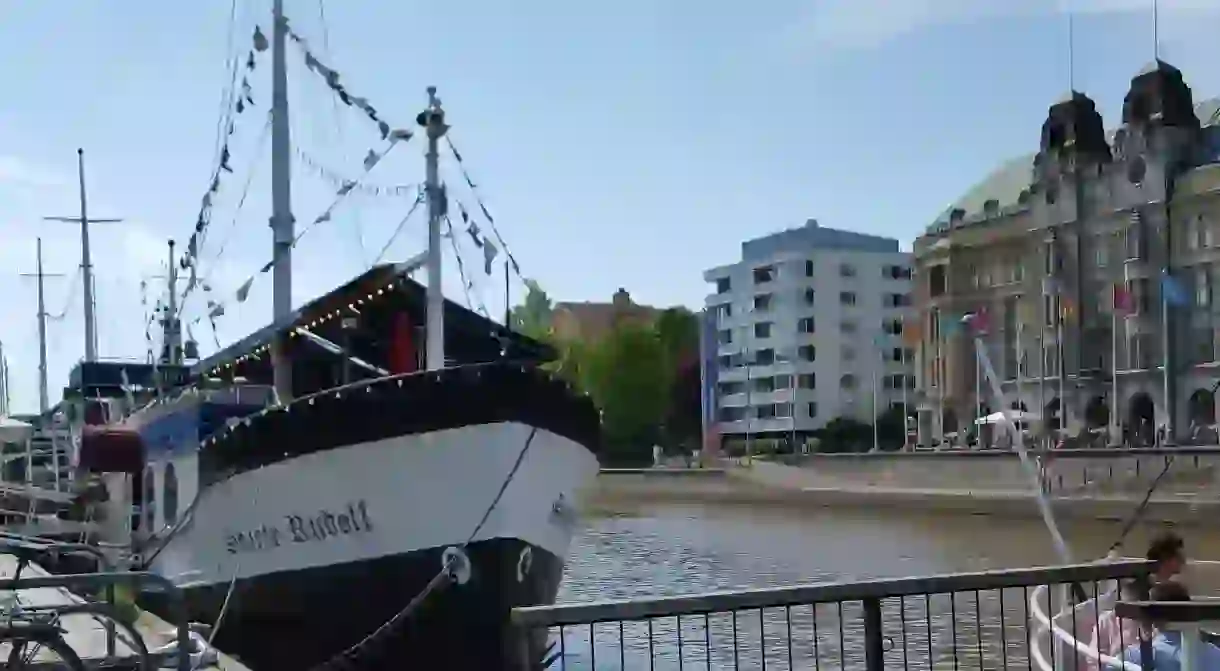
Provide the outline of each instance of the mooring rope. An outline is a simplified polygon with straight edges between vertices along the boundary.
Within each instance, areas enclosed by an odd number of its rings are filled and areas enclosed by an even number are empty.
[[[374,654],[378,648],[390,639],[390,634],[396,631],[399,625],[408,620],[433,592],[442,591],[460,581],[457,573],[461,570],[462,554],[454,553],[446,558],[441,569],[417,595],[397,614],[359,642],[321,664],[312,667],[309,671],[354,671],[362,658]],[[494,498],[471,533],[458,549],[464,550],[474,540],[496,508],[522,465],[538,431],[538,427],[532,427],[513,465]]]

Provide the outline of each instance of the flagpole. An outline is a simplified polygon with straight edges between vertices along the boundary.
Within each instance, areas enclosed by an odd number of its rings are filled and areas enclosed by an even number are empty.
[[[908,395],[908,375],[906,351],[907,338],[903,338],[900,351],[902,375],[902,408],[903,416],[902,420],[903,440],[903,451],[909,451],[909,431],[908,424],[909,418]]]
[[[874,337],[874,360],[872,368],[872,412],[873,434],[873,452],[879,452],[878,405],[879,401],[878,392],[878,370],[882,365],[882,351],[877,341]]]
[[[1169,306],[1170,302],[1168,293],[1169,285],[1173,281],[1167,270],[1162,270],[1161,301],[1162,357],[1162,382],[1163,406],[1165,410],[1165,443],[1174,439],[1175,420],[1170,401],[1171,387],[1170,364],[1169,350],[1171,343],[1169,332]]]
[[[939,440],[938,447],[943,448],[945,439],[944,414],[944,403],[946,388],[946,374],[947,370],[944,364],[942,343],[944,336],[940,311],[938,310],[933,314],[936,334],[936,366],[938,386],[938,410],[937,425],[939,429]]]
[[[1110,444],[1117,444],[1121,442],[1118,419],[1119,415],[1118,346],[1118,337],[1119,289],[1117,285],[1112,292],[1112,347],[1111,356],[1112,360],[1111,421],[1111,437]]]
[[[1065,355],[1063,337],[1063,318],[1064,308],[1061,295],[1056,294],[1056,301],[1057,311],[1056,330],[1059,384],[1059,427],[1061,438],[1066,436],[1067,420],[1066,377]]]

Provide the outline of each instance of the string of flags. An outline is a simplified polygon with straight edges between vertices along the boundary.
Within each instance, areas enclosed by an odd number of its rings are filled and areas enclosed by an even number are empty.
[[[335,69],[322,62],[312,51],[307,40],[291,29],[287,17],[283,18],[288,37],[302,50],[305,65],[308,69],[322,78],[327,85],[344,104],[361,112],[376,125],[383,140],[407,140],[412,136],[412,131],[406,128],[395,128],[382,118],[377,109],[370,104],[366,98],[354,95],[343,84],[341,74]]]
[[[247,52],[244,68],[238,89],[234,91],[224,117],[223,142],[206,191],[202,198],[196,220],[185,251],[179,261],[181,269],[189,273],[189,280],[181,298],[182,303],[196,285],[198,255],[211,220],[213,203],[220,190],[224,176],[232,173],[230,144],[236,131],[235,116],[242,114],[255,103],[249,77],[256,67],[255,54],[268,49],[268,41],[256,25],[251,47]]]
[[[462,156],[453,143],[450,135],[446,134],[445,139],[451,152],[456,160],[461,173],[501,248],[503,248],[516,275],[522,279],[521,272],[518,264],[496,227],[494,218],[489,211],[480,195],[478,187],[471,177],[464,163]],[[467,227],[467,231],[476,246],[483,249],[485,262],[484,267],[486,273],[491,275],[491,266],[498,252],[496,247],[480,230],[463,204],[458,200],[459,213]]]
[[[357,179],[344,181],[336,190],[334,198],[328,207],[297,233],[289,245],[289,249],[294,248],[304,236],[317,225],[331,220],[336,209],[359,184],[403,138],[392,137],[385,148],[379,152],[371,151],[363,163],[363,171]],[[240,285],[231,298],[238,303],[245,303],[253,284],[257,278],[270,272],[282,257],[272,258]],[[206,303],[206,312],[192,320],[189,324],[195,324],[206,318],[212,321],[224,315],[229,300],[217,301],[209,299]],[[188,282],[197,281],[193,272]],[[210,287],[203,286],[205,292],[210,292]]]
[[[341,188],[348,184],[352,184],[352,191],[365,195],[384,197],[403,197],[407,196],[416,197],[419,190],[419,184],[393,185],[380,185],[366,184],[347,178],[328,168],[298,147],[296,151],[299,161],[317,177],[332,184],[336,189]],[[365,160],[380,160],[371,149]]]
[[[441,236],[449,240],[455,257],[459,273],[459,278],[462,283],[465,300],[468,308],[475,309],[486,318],[490,319],[490,315],[480,295],[476,307],[471,297],[471,292],[476,290],[473,281],[467,277],[464,263],[451,220],[446,214],[445,218],[446,229]]]

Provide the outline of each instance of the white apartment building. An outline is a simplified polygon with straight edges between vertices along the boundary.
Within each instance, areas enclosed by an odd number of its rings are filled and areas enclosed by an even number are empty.
[[[901,332],[912,314],[912,255],[899,251],[898,240],[819,226],[812,218],[804,226],[743,242],[741,261],[707,270],[703,278],[713,286],[705,302],[715,330],[715,356],[706,356],[705,407],[714,410],[715,429],[724,439],[740,434],[800,439],[840,415],[872,423],[875,396],[878,414],[904,400],[904,385],[909,395],[914,388],[914,360]]]

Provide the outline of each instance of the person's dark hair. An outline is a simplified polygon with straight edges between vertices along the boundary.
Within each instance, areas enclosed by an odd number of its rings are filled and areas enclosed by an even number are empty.
[[[1158,602],[1175,602],[1190,601],[1191,597],[1188,589],[1181,582],[1170,580],[1154,585],[1150,591],[1150,600]]]
[[[1184,553],[1184,541],[1180,536],[1170,530],[1157,536],[1149,546],[1146,556],[1148,560],[1160,563],[1179,557]]]

